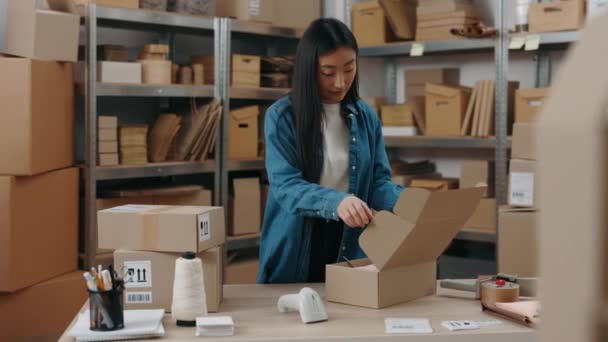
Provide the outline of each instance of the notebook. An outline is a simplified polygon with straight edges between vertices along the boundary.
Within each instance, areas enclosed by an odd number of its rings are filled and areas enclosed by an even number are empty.
[[[127,340],[160,337],[164,336],[165,331],[161,321],[164,315],[164,310],[128,310],[124,311],[124,322],[125,326],[122,330],[103,332],[90,330],[90,315],[88,310],[80,314],[76,323],[68,333],[68,336],[73,337],[79,342],[92,341]]]

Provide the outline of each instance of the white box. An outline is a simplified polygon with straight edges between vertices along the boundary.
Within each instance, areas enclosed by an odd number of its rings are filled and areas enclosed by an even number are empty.
[[[98,63],[98,81],[104,83],[115,83],[138,84],[142,84],[142,68],[141,63],[127,62],[102,61]]]
[[[587,0],[587,19],[588,19],[602,15],[608,12],[608,0]]]

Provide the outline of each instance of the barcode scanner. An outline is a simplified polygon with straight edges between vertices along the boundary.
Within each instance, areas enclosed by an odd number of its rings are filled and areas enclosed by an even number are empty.
[[[280,297],[277,305],[279,312],[285,313],[297,311],[299,312],[303,323],[310,323],[324,321],[328,320],[328,316],[325,307],[321,298],[317,292],[310,288],[306,287],[301,289],[298,294],[292,294],[284,295]]]

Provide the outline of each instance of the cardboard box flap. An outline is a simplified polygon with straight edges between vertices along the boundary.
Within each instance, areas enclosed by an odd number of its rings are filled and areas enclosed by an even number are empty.
[[[371,0],[373,1],[368,1],[360,2],[355,4],[354,3],[352,7],[354,11],[363,11],[379,9],[381,8],[379,1],[375,0]]]
[[[438,95],[444,97],[454,97],[458,95],[462,92],[470,92],[471,88],[462,87],[458,87],[442,85],[438,84],[428,83],[426,85],[426,92],[434,95]]]
[[[549,90],[551,88],[530,88],[528,89],[518,89],[517,91],[517,95],[525,99],[531,100],[536,99],[542,99],[548,96]]]
[[[237,109],[230,112],[230,116],[233,120],[238,121],[244,121],[254,117],[257,117],[259,114],[259,107],[257,106],[249,106],[251,107],[246,107]]]
[[[48,5],[51,10],[56,11],[79,15],[79,12],[73,0],[47,0]]]
[[[484,189],[478,188],[436,192],[431,192],[427,190],[408,188],[401,195],[395,207],[396,215],[386,212],[380,212],[360,236],[359,241],[361,247],[378,269],[382,270],[436,260],[468,220],[474,212],[484,194]]]
[[[499,209],[499,213],[506,213],[525,212],[534,212],[538,210],[536,208],[526,207],[517,207],[505,206],[501,206]]]

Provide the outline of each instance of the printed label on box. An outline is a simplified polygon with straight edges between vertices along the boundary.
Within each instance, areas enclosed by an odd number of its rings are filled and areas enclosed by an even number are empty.
[[[209,213],[205,213],[198,216],[199,241],[206,241],[210,239],[210,217]]]
[[[152,302],[152,292],[127,292],[126,295],[126,303],[129,304],[151,304]]]
[[[260,0],[250,0],[249,3],[249,12],[251,16],[259,16],[260,14]]]
[[[532,101],[528,101],[528,105],[534,107],[541,107],[543,105],[544,101],[542,100],[530,100]]]
[[[419,319],[397,318],[385,318],[385,333],[393,333],[400,334],[405,333],[420,334],[431,333],[433,332],[432,328],[428,319]]]
[[[154,205],[122,205],[124,206],[114,207],[116,208],[107,209],[108,212],[127,212],[131,213],[142,212],[159,208],[163,207],[162,206]]]
[[[534,173],[524,173],[512,172],[510,175],[510,197],[509,204],[516,206],[533,206],[534,202]]]
[[[126,274],[124,278],[126,288],[148,288],[152,286],[151,261],[147,260],[147,261],[124,261],[124,267]]]

